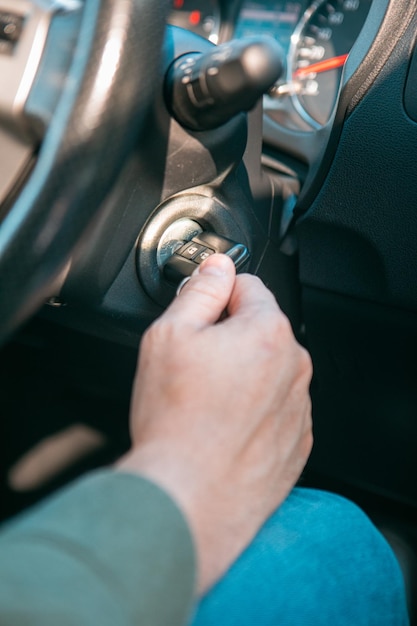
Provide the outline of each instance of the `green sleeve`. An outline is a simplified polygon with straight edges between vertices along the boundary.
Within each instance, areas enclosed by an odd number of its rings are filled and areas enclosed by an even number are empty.
[[[182,514],[168,495],[151,482],[134,475],[108,470],[90,475],[5,527],[0,534],[0,625],[5,626],[184,626],[188,621],[192,607],[195,579],[195,558],[191,534]]]

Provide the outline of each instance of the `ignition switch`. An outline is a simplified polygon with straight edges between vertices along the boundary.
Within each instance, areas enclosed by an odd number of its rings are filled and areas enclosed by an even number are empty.
[[[139,278],[145,290],[154,301],[166,307],[175,295],[176,288],[183,278],[190,275],[206,257],[215,252],[229,254],[239,271],[250,259],[249,250],[252,242],[248,235],[251,231],[249,227],[241,228],[244,223],[240,223],[234,218],[233,211],[212,197],[187,193],[168,199],[160,205],[144,228],[137,241],[137,269]]]
[[[161,270],[166,263],[178,249],[182,247],[187,242],[191,240],[196,236],[200,234],[203,230],[200,224],[194,220],[186,218],[181,218],[172,223],[163,233],[159,241],[157,249],[157,260],[158,268]]]

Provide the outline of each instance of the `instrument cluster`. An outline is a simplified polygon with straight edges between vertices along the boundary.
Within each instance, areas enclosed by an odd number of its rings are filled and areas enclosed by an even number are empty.
[[[337,99],[343,68],[350,50],[359,35],[373,0],[263,0],[174,0],[169,23],[189,29],[216,44],[231,38],[241,38],[257,35],[267,35],[276,39],[281,45],[286,61],[285,73],[264,99],[264,113],[279,125],[290,130],[309,132],[320,128],[330,119]]]

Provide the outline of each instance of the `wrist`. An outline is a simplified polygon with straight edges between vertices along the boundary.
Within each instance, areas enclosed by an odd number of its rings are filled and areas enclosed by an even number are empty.
[[[206,592],[224,572],[230,563],[231,552],[235,558],[240,550],[237,546],[233,550],[233,542],[237,544],[235,528],[228,528],[228,516],[222,516],[222,504],[216,496],[216,489],[205,483],[204,474],[184,451],[173,453],[172,445],[156,444],[148,443],[132,449],[116,463],[116,471],[126,472],[139,475],[158,485],[172,499],[183,514],[193,538],[197,558],[198,584],[198,594]]]

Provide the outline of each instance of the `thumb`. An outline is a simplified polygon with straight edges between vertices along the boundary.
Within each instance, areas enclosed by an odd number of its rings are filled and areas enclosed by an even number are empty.
[[[213,324],[218,321],[224,310],[228,305],[235,281],[236,273],[234,263],[228,256],[221,254],[214,254],[204,261],[178,296],[164,314],[165,318],[180,324],[190,325],[197,329]]]

